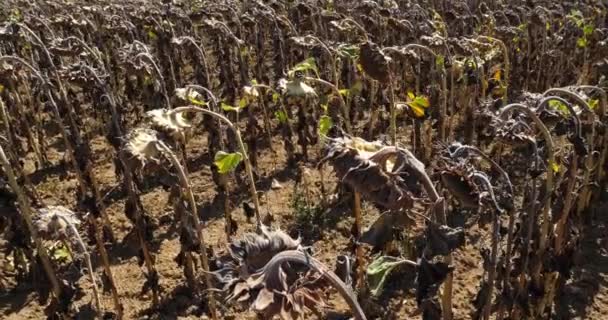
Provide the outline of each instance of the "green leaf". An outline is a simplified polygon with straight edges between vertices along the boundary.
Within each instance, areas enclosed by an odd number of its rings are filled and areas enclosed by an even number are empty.
[[[146,85],[153,85],[153,81],[152,77],[151,77],[147,75],[145,75],[143,80],[145,86]]]
[[[0,92],[1,94],[4,90],[5,88],[1,83],[0,85]]]
[[[348,96],[349,92],[349,89],[340,89],[339,91],[340,95],[344,96]]]
[[[318,131],[320,135],[325,136],[326,136],[333,124],[333,123],[332,119],[328,116],[327,115],[323,115],[319,120],[319,126]]]
[[[353,60],[356,60],[359,55],[359,47],[354,45],[341,45],[338,49],[339,55],[347,57]]]
[[[223,151],[218,151],[214,158],[214,163],[217,167],[220,174],[225,174],[234,170],[238,165],[242,159],[243,155],[239,152],[231,153],[227,153]]]
[[[587,46],[587,42],[588,42],[586,38],[585,37],[581,37],[577,39],[577,46],[580,48],[585,48]]]
[[[52,258],[56,261],[65,262],[69,262],[71,261],[71,257],[69,249],[64,245],[63,244],[59,244],[59,245],[52,248]]]
[[[416,96],[416,97],[413,102],[418,105],[423,106],[421,107],[428,108],[430,105],[430,103],[427,97],[423,96]]]
[[[257,85],[258,83],[256,79],[252,79],[251,82],[252,85]]]
[[[555,162],[549,162],[549,165],[552,170],[556,173],[558,173],[560,170],[560,165]]]
[[[324,112],[324,114],[327,114],[328,110],[328,104],[320,104],[320,106]]]
[[[364,71],[362,65],[359,63],[357,63],[356,67],[359,72],[360,73],[364,73]]]
[[[279,123],[286,123],[288,119],[286,113],[281,110],[277,111],[276,110],[274,114],[277,119],[278,119]]]
[[[586,24],[583,28],[583,32],[586,37],[592,35],[592,34],[594,30],[594,25],[592,24]]]
[[[147,33],[148,37],[152,40],[156,40],[158,37],[154,31],[150,30]]]
[[[193,97],[189,97],[189,101],[194,104],[200,106],[206,106],[207,104],[207,102],[200,100],[197,99]]]
[[[291,78],[296,72],[305,72],[312,71],[318,77],[319,74],[317,66],[314,58],[311,57],[299,63],[291,69],[289,70],[288,74]]]
[[[549,107],[563,114],[569,114],[569,110],[565,104],[558,100],[550,100],[548,104],[549,104]]]
[[[363,89],[363,84],[361,81],[357,80],[352,86],[349,91],[353,96],[361,93]]]
[[[445,68],[445,57],[442,55],[437,55],[435,59],[435,62],[437,69],[442,70]]]
[[[373,296],[377,297],[381,295],[384,286],[387,279],[390,274],[398,265],[403,263],[403,260],[399,260],[398,258],[390,256],[380,256],[368,265],[366,273],[367,273],[367,282]]]
[[[238,111],[241,109],[244,109],[246,106],[247,108],[248,102],[247,98],[243,97],[240,100],[239,98],[238,104],[238,108],[239,110],[236,111]]]
[[[240,108],[229,105],[223,102],[221,102],[221,107],[224,111],[228,111],[228,112],[232,111],[239,112],[240,110]]]
[[[591,109],[593,110],[597,108],[599,104],[599,100],[597,99],[591,99],[587,102],[590,108]],[[2,91],[1,89],[0,92]]]
[[[247,56],[249,51],[248,47],[244,46],[241,49],[240,53],[242,57],[246,57]]]
[[[272,95],[272,102],[276,104],[280,99],[281,95],[277,92],[274,92]]]
[[[412,92],[408,92],[408,99],[411,100],[406,103],[410,108],[415,118],[420,118],[424,117],[425,113],[425,110],[430,107],[430,103],[428,97],[422,95],[418,96],[417,96]]]

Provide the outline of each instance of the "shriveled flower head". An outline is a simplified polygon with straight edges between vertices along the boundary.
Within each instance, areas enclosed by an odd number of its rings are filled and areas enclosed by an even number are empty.
[[[201,94],[196,91],[189,88],[176,88],[174,91],[175,96],[180,99],[187,102],[191,102],[192,100],[201,101],[203,100]]]
[[[226,302],[236,302],[248,305],[251,309],[266,319],[271,319],[277,315],[282,319],[297,319],[304,318],[307,309],[317,311],[325,306],[319,280],[315,282],[310,272],[301,272],[291,266],[285,269],[286,264],[274,258],[283,251],[296,252],[301,252],[300,240],[292,238],[281,230],[270,230],[264,226],[259,234],[249,233],[231,243],[229,261],[224,264],[224,268],[215,272],[223,285],[223,290],[227,295]]]
[[[71,232],[69,227],[69,223],[76,227],[80,224],[80,221],[74,212],[62,206],[47,206],[49,207],[39,209],[34,218],[34,225],[37,231],[46,239],[55,239],[63,237],[70,237]]]
[[[127,139],[124,146],[124,150],[129,156],[138,160],[142,164],[149,162],[159,162],[160,151],[156,144],[158,140],[157,132],[151,129],[145,128],[135,128],[127,135]]]
[[[301,80],[296,78],[296,79],[289,81],[283,79],[279,80],[279,89],[284,92],[285,95],[289,97],[317,97],[317,94],[313,88]]]
[[[168,110],[163,108],[161,109],[157,109],[146,112],[146,117],[152,126],[154,128],[178,140],[182,141],[191,127],[191,123],[186,119],[183,112],[171,112]]]
[[[243,95],[248,99],[253,100],[259,97],[259,92],[256,88],[256,87],[249,85],[245,86],[244,85],[242,89],[243,91]]]
[[[325,148],[325,156],[319,163],[329,162],[332,166],[337,177],[344,183],[360,193],[369,200],[387,209],[393,209],[410,208],[413,204],[412,192],[417,193],[419,172],[424,171],[424,165],[419,161],[407,150],[394,147],[384,146],[378,142],[370,142],[354,137],[343,137],[341,138],[331,138]]]

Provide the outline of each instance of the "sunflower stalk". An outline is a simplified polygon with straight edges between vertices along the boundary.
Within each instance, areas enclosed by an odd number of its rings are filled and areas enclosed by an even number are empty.
[[[5,175],[7,176],[9,184],[15,193],[16,194],[20,211],[26,223],[27,227],[36,246],[38,255],[43,265],[47,278],[51,284],[52,291],[55,297],[57,298],[61,297],[61,289],[47,252],[37,231],[33,224],[32,217],[33,216],[31,207],[28,199],[19,185],[16,178],[9,161],[1,145],[0,146],[0,162]]]
[[[206,246],[203,233],[203,225],[200,220],[198,215],[196,203],[190,184],[189,180],[184,170],[177,157],[165,143],[158,139],[157,144],[162,153],[163,153],[168,157],[174,167],[177,171],[182,188],[186,193],[192,213],[192,216],[200,243],[200,257],[205,275],[206,284],[207,288],[212,288],[211,280],[211,276],[209,273],[209,265]],[[214,320],[218,317],[215,298],[211,293],[208,297],[209,301],[209,307],[211,315]]]

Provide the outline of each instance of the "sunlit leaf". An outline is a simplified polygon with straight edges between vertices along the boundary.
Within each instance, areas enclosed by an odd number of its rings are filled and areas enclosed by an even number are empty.
[[[403,260],[399,260],[398,258],[389,256],[380,256],[368,265],[366,273],[367,273],[367,279],[369,287],[373,296],[377,297],[381,295],[385,284],[388,277],[393,270],[398,266],[403,263]]]
[[[229,105],[223,102],[221,104],[221,108],[225,111],[232,111],[239,112],[240,110],[240,108]]]
[[[442,70],[445,68],[445,57],[442,55],[437,55],[435,59],[435,62],[437,69]]]
[[[281,95],[277,92],[274,92],[272,95],[272,102],[276,104],[280,99]]]
[[[552,172],[558,173],[560,170],[560,165],[558,163],[554,162],[549,162],[549,164],[550,168],[554,171]]]
[[[339,92],[342,96],[348,96],[349,92],[349,89],[340,89]]]
[[[580,48],[584,48],[586,47],[588,42],[586,38],[585,37],[581,37],[577,39],[577,46]]]
[[[5,88],[1,83],[0,85],[0,92],[1,94],[4,90]]]
[[[319,120],[319,126],[318,131],[320,135],[325,136],[327,135],[329,131],[333,124],[333,123],[332,119],[328,116],[327,115],[323,115]]]
[[[231,153],[227,153],[223,151],[218,151],[214,158],[214,163],[217,167],[219,173],[224,174],[233,171],[238,165],[242,159],[243,155],[239,152]]]
[[[492,78],[497,81],[500,81],[501,79],[502,72],[500,68],[498,68],[494,73]]]
[[[408,99],[411,100],[406,103],[409,107],[416,118],[421,118],[425,116],[425,111],[429,106],[430,108],[430,103],[428,99],[428,97],[420,95],[421,96],[417,96],[412,92],[408,92]]]
[[[566,105],[562,102],[558,100],[550,100],[548,104],[549,104],[549,107],[560,112],[561,113],[565,114],[569,114],[569,110]]]
[[[595,28],[594,27],[592,24],[588,24],[583,27],[583,32],[585,36],[591,36]]]
[[[207,102],[200,100],[197,99],[192,97],[189,97],[189,101],[194,104],[200,106],[206,106],[207,104]]]
[[[326,104],[321,104],[320,106],[324,112],[326,114],[328,110],[328,105]]]
[[[359,63],[357,63],[356,67],[359,73],[363,73],[364,72],[363,69],[362,65]]]
[[[276,110],[274,114],[275,116],[279,122],[280,123],[286,123],[288,119],[286,113],[281,110],[277,111]]]
[[[243,97],[240,100],[239,98],[238,104],[238,108],[236,109],[245,109],[243,108],[247,107],[248,103],[247,98]]]
[[[292,78],[296,72],[303,72],[312,71],[318,77],[319,74],[315,59],[311,57],[299,63],[295,66],[289,70],[288,75]]]
[[[593,109],[592,110],[597,108],[599,104],[599,100],[597,99],[592,99],[588,101],[588,106],[589,104],[590,109]],[[1,89],[0,87],[0,91],[1,93]]]
[[[65,245],[61,244],[61,245],[54,247],[52,251],[52,256],[53,260],[61,262],[69,262],[71,261],[71,257],[69,249]]]
[[[415,100],[414,98],[414,103],[415,103],[425,108],[428,108],[430,105],[430,103],[427,97],[425,96],[416,96]]]
[[[338,51],[341,56],[345,56],[350,58],[351,59],[356,60],[359,55],[359,47],[354,45],[341,45],[338,49]]]

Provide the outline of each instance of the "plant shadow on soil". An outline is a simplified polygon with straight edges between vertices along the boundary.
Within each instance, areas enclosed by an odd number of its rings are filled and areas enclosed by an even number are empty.
[[[586,230],[582,230],[582,237],[580,246],[581,250],[575,258],[576,265],[573,269],[571,278],[565,285],[563,289],[563,293],[558,299],[557,307],[559,305],[555,319],[588,319],[590,311],[589,308],[593,305],[595,300],[601,289],[608,287],[608,214],[608,204],[604,201],[604,205],[597,208],[593,215],[592,221],[586,226]]]

